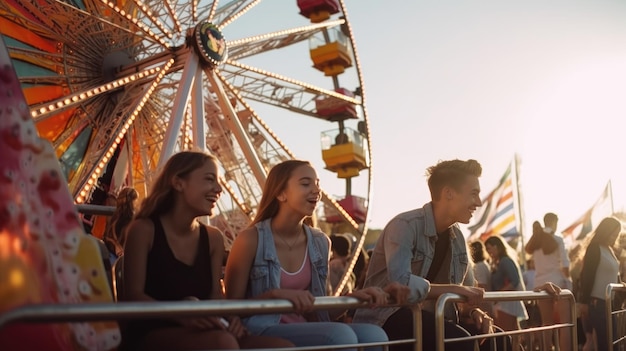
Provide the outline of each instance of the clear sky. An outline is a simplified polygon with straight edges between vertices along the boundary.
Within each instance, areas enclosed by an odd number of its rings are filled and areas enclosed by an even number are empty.
[[[424,169],[440,160],[454,158],[479,160],[483,166],[482,189],[485,196],[496,184],[516,152],[521,158],[520,178],[526,226],[549,210],[560,215],[561,230],[592,206],[610,178],[612,182],[615,210],[623,210],[626,200],[624,117],[626,112],[626,2],[622,1],[479,1],[413,1],[347,0],[349,21],[356,36],[358,54],[362,65],[372,134],[374,190],[371,206],[370,228],[381,228],[397,213],[420,206],[429,200]],[[309,159],[319,166],[322,185],[334,182],[323,170],[318,141],[311,142],[300,137],[304,127],[290,122],[269,122],[299,157]],[[275,0],[266,5],[272,15],[260,22],[272,20],[280,28],[306,24],[297,13],[296,1]],[[304,80],[318,81],[320,74],[311,69],[307,54],[288,58],[289,52],[279,52],[282,73],[288,75],[291,70],[306,71]]]

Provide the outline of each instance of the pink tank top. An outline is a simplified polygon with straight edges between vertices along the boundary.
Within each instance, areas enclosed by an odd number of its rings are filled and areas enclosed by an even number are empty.
[[[281,266],[280,289],[309,290],[311,282],[311,266],[308,257],[308,247],[307,249],[301,267],[295,272],[292,273],[285,271]],[[293,323],[306,322],[306,319],[302,315],[296,314],[282,314],[281,316],[280,323]]]

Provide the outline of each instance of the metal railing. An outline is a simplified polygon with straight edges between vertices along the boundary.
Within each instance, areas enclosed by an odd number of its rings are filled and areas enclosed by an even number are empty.
[[[464,298],[457,294],[449,293],[442,294],[437,300],[435,306],[435,323],[437,332],[436,337],[436,350],[444,350],[445,342],[462,341],[475,341],[486,338],[496,338],[508,335],[518,335],[541,331],[554,330],[558,333],[558,329],[567,328],[572,328],[571,336],[572,338],[572,347],[577,347],[576,323],[574,319],[576,315],[576,306],[574,297],[571,291],[563,289],[558,298],[563,299],[568,299],[570,304],[570,319],[574,320],[569,323],[560,323],[547,326],[537,327],[533,327],[512,331],[506,331],[493,334],[482,334],[459,338],[446,338],[443,332],[445,323],[444,314],[445,307],[448,303],[459,302],[465,302]],[[491,292],[485,292],[484,297],[484,302],[509,301],[522,301],[548,299],[556,298],[546,292],[520,291],[507,291],[495,292]],[[560,349],[557,341],[556,348],[557,351]],[[555,339],[558,340],[558,334]]]
[[[99,215],[112,216],[116,208],[115,206],[94,205],[92,204],[75,204],[76,208],[79,213],[93,215]]]
[[[207,300],[203,301],[141,302],[95,303],[61,304],[36,304],[20,307],[0,314],[0,329],[12,323],[39,323],[126,320],[144,318],[160,318],[191,317],[227,315],[238,315],[242,316],[258,314],[286,313],[293,312],[293,305],[287,300]],[[407,305],[413,312],[415,331],[415,338],[384,342],[349,345],[325,346],[286,348],[280,349],[285,351],[330,349],[363,348],[377,346],[381,346],[386,350],[389,345],[405,343],[414,343],[414,351],[421,351],[422,347],[421,326],[421,310],[419,304]],[[369,308],[373,307],[352,297],[316,297],[313,310],[353,309],[358,308]]]
[[[606,304],[606,320],[608,345],[613,345],[613,350],[616,345],[620,346],[619,350],[626,350],[626,309],[624,305],[616,306],[614,299],[615,299],[616,293],[626,294],[626,285],[622,284],[611,283],[607,285],[605,298]],[[615,335],[619,338],[614,339]]]

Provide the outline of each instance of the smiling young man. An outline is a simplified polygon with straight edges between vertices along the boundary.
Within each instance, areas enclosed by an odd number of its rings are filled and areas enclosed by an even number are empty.
[[[466,241],[457,223],[468,224],[475,209],[481,205],[479,179],[483,169],[476,160],[456,160],[442,161],[427,169],[428,183],[432,200],[420,208],[399,214],[386,225],[373,251],[364,285],[382,287],[394,281],[410,287],[412,301],[426,300],[422,305],[423,342],[424,350],[435,349],[434,304],[436,297],[447,292],[456,293],[467,298],[468,305],[474,306],[482,300],[484,289],[475,287]],[[412,312],[406,308],[359,309],[353,321],[374,323],[383,327],[391,340],[413,338]],[[466,332],[458,326],[458,312],[453,305],[446,312],[445,337],[467,336]],[[470,315],[477,325],[483,325],[483,318],[488,324],[491,319],[483,312],[478,309],[465,308],[465,315]],[[463,350],[473,350],[473,343],[447,343],[446,349]],[[391,350],[411,350],[412,344],[392,345]]]

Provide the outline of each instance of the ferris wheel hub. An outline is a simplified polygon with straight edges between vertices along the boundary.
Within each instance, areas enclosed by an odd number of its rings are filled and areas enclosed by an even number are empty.
[[[194,33],[193,32],[194,41],[193,39],[194,46],[198,54],[209,67],[213,68],[225,61],[227,57],[227,51],[226,42],[219,28],[208,21],[203,21],[195,26]]]

